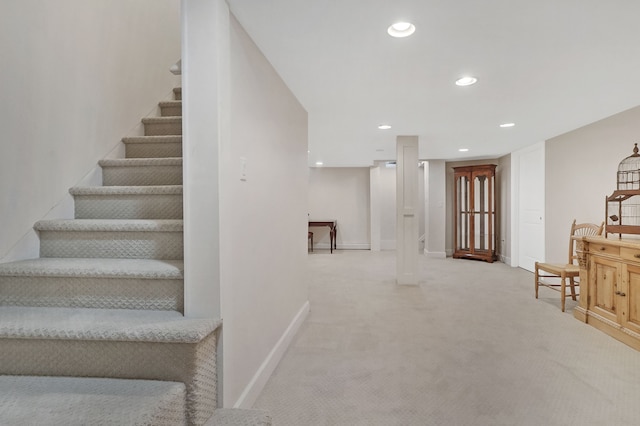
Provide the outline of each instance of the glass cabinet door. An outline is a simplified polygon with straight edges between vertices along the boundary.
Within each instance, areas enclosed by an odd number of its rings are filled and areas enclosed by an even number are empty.
[[[488,180],[487,176],[483,175],[475,175],[473,179],[474,196],[473,200],[474,204],[473,208],[474,216],[474,251],[487,251],[489,244],[489,223],[488,210],[489,202],[488,197],[489,193]]]
[[[457,196],[456,200],[457,210],[457,227],[456,231],[457,238],[456,245],[459,250],[469,250],[470,244],[470,211],[470,185],[468,176],[459,176],[456,181],[456,192]]]

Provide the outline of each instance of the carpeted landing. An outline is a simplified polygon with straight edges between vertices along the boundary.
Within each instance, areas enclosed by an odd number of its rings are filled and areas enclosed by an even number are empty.
[[[438,425],[444,426],[515,425],[604,425],[630,426],[640,424],[640,353],[574,318],[571,311],[576,302],[570,302],[566,313],[561,313],[558,292],[541,290],[539,301],[534,298],[533,274],[498,263],[491,264],[466,260],[420,258],[422,280],[418,287],[395,285],[395,252],[346,251],[317,251],[309,255],[310,315],[254,406],[271,411],[274,424],[281,426],[318,425]]]

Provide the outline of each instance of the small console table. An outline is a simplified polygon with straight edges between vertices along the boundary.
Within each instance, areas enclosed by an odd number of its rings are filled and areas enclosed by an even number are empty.
[[[336,244],[337,238],[337,220],[332,219],[330,220],[308,220],[309,227],[322,227],[326,226],[330,228],[329,234],[330,236],[330,251],[332,254],[333,250],[337,248]]]

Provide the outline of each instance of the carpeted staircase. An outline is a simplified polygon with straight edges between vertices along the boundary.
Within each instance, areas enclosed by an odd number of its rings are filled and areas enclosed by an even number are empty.
[[[75,219],[38,221],[34,227],[40,236],[40,258],[0,264],[0,425],[215,425],[270,425],[268,413],[251,410],[216,409],[216,337],[221,321],[213,319],[190,319],[183,316],[183,264],[181,88],[174,91],[176,100],[159,103],[162,116],[142,119],[146,136],[125,138],[126,159],[99,161],[103,174],[103,187],[71,187],[75,203]]]

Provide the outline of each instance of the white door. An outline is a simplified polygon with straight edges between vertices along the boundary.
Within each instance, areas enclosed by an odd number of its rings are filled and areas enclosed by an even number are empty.
[[[518,168],[516,172],[518,177],[517,193],[518,197],[517,221],[518,225],[518,266],[533,272],[535,261],[544,261],[545,255],[545,229],[544,225],[545,201],[545,160],[544,141],[516,152]]]

